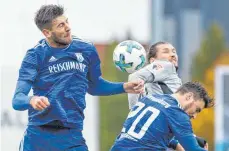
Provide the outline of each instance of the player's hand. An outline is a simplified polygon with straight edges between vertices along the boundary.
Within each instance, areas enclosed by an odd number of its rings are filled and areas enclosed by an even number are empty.
[[[204,149],[208,150],[208,143],[206,143],[204,147]]]
[[[200,147],[204,148],[207,147],[208,149],[208,144],[206,140],[204,138],[196,136],[196,139]]]
[[[140,93],[143,93],[144,91],[144,81],[142,80],[136,80],[138,81],[133,81],[124,83],[124,86],[123,86],[126,93],[138,93],[136,94]]]
[[[47,98],[43,96],[33,96],[30,101],[30,105],[36,110],[40,110],[40,111],[48,107],[49,105],[50,107],[50,104],[48,98]]]
[[[185,151],[183,147],[182,147],[180,143],[178,143],[176,147],[176,151]]]

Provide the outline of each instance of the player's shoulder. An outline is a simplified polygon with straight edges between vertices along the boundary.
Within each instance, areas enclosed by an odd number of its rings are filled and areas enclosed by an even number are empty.
[[[166,98],[163,99],[166,100],[170,105],[170,106],[167,110],[168,115],[169,117],[178,118],[186,120],[189,120],[189,116],[188,115],[182,108],[182,107],[178,101],[170,95],[165,95]]]
[[[154,61],[145,67],[149,68],[147,69],[155,70],[159,70],[163,69],[167,70],[176,71],[175,65],[171,62],[167,60],[156,60]]]
[[[48,45],[45,39],[41,39],[34,47],[29,50],[37,51],[41,51],[45,48],[49,46]]]
[[[48,51],[47,51],[49,47],[48,44],[45,39],[41,39],[38,43],[31,48],[27,50],[26,54],[25,59],[33,57],[31,58],[39,58],[39,60],[44,58]]]
[[[95,47],[93,43],[87,40],[79,38],[80,37],[72,36],[73,37],[72,40],[72,44],[71,48],[74,48],[82,50],[86,53],[92,54],[97,53],[96,47]]]
[[[152,66],[155,68],[159,66],[164,67],[175,67],[173,63],[167,60],[160,60],[159,59],[155,60],[155,61],[151,63],[151,67]]]
[[[72,40],[73,44],[82,45],[84,45],[90,47],[94,47],[94,45],[91,41],[77,37],[73,35],[72,38]]]
[[[45,50],[49,50],[46,48],[50,48],[49,47],[45,39],[41,39],[40,42],[39,40],[37,44],[36,44],[31,48],[27,50],[27,54],[35,54],[40,56],[44,56],[42,55],[47,51]]]

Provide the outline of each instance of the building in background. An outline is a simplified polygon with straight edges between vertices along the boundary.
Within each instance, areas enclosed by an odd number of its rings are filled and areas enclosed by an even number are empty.
[[[190,80],[190,69],[192,58],[196,52],[199,48],[204,34],[209,28],[213,23],[217,23],[222,30],[225,35],[227,45],[229,45],[229,19],[228,15],[229,5],[229,0],[220,0],[220,2],[217,0],[152,0],[151,7],[152,25],[151,26],[151,43],[153,43],[160,40],[164,40],[173,43],[177,50],[179,57],[179,73],[184,81]]]
[[[198,49],[200,44],[202,32],[201,31],[199,3],[199,0],[191,0],[193,1],[187,0],[152,0],[152,38],[152,42],[160,41],[162,40],[170,42],[176,47],[179,57],[179,73],[184,81],[190,80],[190,68],[192,60],[192,57]],[[160,18],[155,19],[157,14],[163,14]],[[156,32],[157,39],[153,37]],[[159,10],[156,14],[154,10]],[[156,9],[155,7],[160,7],[160,9]],[[155,24],[158,29],[155,29]],[[159,19],[160,25],[156,25],[159,24],[158,21]]]
[[[227,0],[199,0],[200,4],[201,21],[201,26],[204,31],[209,28],[212,23],[216,23],[222,28],[226,41],[228,47],[229,45],[229,19],[228,15],[229,5],[229,1]]]

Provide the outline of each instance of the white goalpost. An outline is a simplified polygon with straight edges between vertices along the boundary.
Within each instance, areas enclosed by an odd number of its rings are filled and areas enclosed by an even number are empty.
[[[218,66],[215,71],[215,97],[216,101],[215,110],[215,150],[218,151],[229,151],[229,66]]]

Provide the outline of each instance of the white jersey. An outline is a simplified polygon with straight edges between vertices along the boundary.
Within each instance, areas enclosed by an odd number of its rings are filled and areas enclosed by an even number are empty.
[[[138,99],[142,97],[142,96],[154,94],[166,94],[164,93],[170,94],[175,92],[182,84],[181,80],[178,76],[175,66],[170,62],[166,60],[155,60],[154,62],[135,72],[129,75],[129,79],[127,80],[131,81],[140,79],[144,80],[145,84],[145,93],[140,95],[138,94],[128,94],[129,107],[130,109],[137,103]]]

